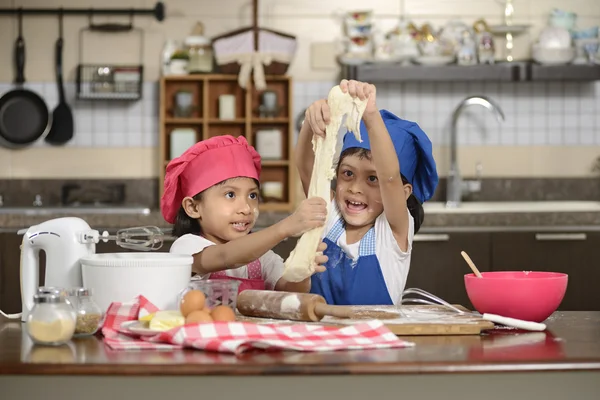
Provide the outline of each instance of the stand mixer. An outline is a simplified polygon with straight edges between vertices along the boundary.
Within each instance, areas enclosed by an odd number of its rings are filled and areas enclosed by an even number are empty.
[[[0,311],[3,316],[13,319],[21,317],[21,321],[26,321],[29,312],[33,306],[33,297],[37,290],[39,279],[39,253],[42,249],[46,254],[46,262],[44,286],[69,288],[82,286],[82,274],[80,259],[95,254],[95,245],[100,241],[115,240],[120,247],[129,249],[142,251],[157,250],[161,247],[164,240],[172,239],[172,237],[164,234],[160,228],[151,226],[128,228],[119,230],[116,235],[110,235],[106,232],[100,233],[92,228],[82,219],[75,217],[63,217],[46,221],[17,233],[24,235],[21,246],[20,271],[20,278],[22,309],[22,313],[7,315]]]

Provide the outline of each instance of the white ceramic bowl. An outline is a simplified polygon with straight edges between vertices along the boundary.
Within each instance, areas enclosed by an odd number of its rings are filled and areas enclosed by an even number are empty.
[[[549,65],[562,65],[567,64],[573,61],[576,55],[576,49],[572,47],[562,48],[548,48],[537,46],[533,46],[532,51],[532,57],[534,61],[540,64]]]
[[[132,302],[138,295],[142,295],[162,310],[178,310],[177,300],[179,295],[190,283],[193,257],[166,253],[125,252],[123,253],[114,253],[94,254],[80,259],[82,270],[83,285],[94,290],[93,299],[103,310],[107,310],[112,302]]]
[[[566,29],[559,27],[546,27],[541,31],[538,42],[541,47],[546,48],[567,48],[571,47],[571,40],[572,40],[570,32]]]

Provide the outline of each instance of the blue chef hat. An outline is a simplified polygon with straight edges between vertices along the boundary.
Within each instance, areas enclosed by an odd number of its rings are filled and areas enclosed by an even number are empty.
[[[401,173],[413,187],[413,195],[422,203],[430,199],[433,195],[438,183],[438,176],[432,152],[432,144],[428,137],[416,123],[401,119],[387,110],[379,110],[394,145],[401,169]],[[361,120],[360,129],[362,142],[357,141],[352,132],[346,132],[343,141],[342,153],[345,149],[357,147],[370,150],[370,144],[366,127]]]

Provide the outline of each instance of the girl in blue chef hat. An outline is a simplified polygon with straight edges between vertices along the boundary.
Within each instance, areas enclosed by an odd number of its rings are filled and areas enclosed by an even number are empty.
[[[431,198],[439,182],[431,142],[416,123],[401,119],[387,110],[378,110],[376,103],[376,87],[364,82],[342,80],[340,86],[343,91],[362,100],[369,98],[360,126],[361,142],[357,141],[351,131],[344,135],[342,149],[336,169],[336,185],[324,234],[328,259],[326,271],[314,274],[311,279],[311,293],[320,294],[331,304],[346,305],[399,304],[409,271],[413,238],[424,220],[423,203]],[[330,113],[326,100],[318,100],[306,110],[305,120],[299,135],[295,157],[305,194],[308,192],[314,159],[312,135],[325,135],[325,128],[329,121]]]

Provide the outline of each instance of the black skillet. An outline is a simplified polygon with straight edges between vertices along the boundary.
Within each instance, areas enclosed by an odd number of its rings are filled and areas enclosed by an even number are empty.
[[[25,60],[25,45],[22,33],[22,13],[19,11],[18,22],[19,32],[15,47],[16,71],[15,83],[19,87],[4,94],[0,99],[0,142],[9,147],[23,147],[33,143],[47,134],[50,128],[50,115],[45,101],[36,93],[23,87],[25,80],[24,72]]]
[[[74,123],[72,111],[66,101],[64,92],[63,79],[62,55],[63,51],[63,15],[61,9],[59,13],[59,38],[57,39],[55,51],[56,69],[56,76],[59,98],[59,102],[53,112],[52,123],[50,130],[44,140],[50,144],[57,145],[64,144],[72,139],[74,131]]]

